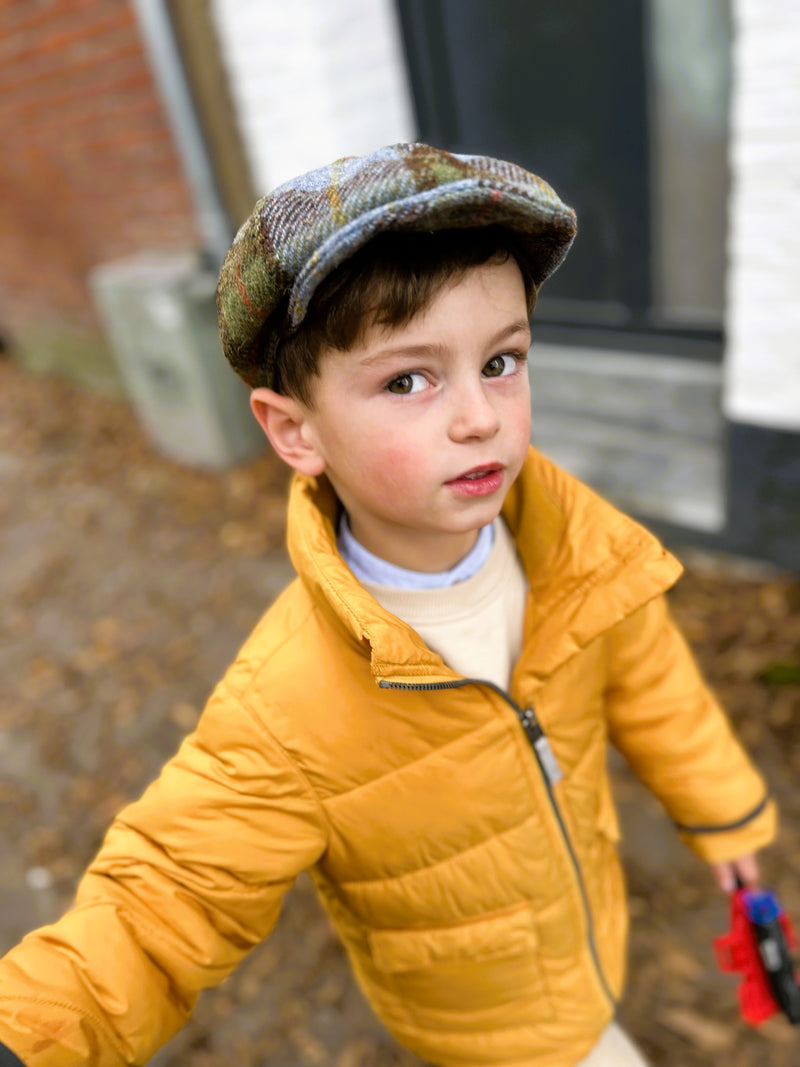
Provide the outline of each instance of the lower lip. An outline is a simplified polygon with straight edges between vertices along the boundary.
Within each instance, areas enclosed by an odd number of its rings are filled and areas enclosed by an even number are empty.
[[[503,470],[495,470],[477,478],[464,478],[456,479],[447,483],[448,487],[458,494],[470,497],[479,497],[491,495],[499,490],[503,482]]]

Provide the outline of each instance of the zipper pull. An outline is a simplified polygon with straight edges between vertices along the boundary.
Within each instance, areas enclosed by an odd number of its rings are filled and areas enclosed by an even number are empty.
[[[541,727],[532,708],[526,708],[519,715],[521,724],[536,753],[541,768],[550,786],[554,785],[563,778],[563,774],[547,737]]]

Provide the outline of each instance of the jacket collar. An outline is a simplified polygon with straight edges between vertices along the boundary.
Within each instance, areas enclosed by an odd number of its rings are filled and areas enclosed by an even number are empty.
[[[521,476],[514,483],[504,503],[503,515],[515,539],[530,585],[530,598],[525,624],[526,663],[531,675],[543,680],[586,645],[672,586],[682,572],[682,566],[645,528],[612,506],[589,488],[531,449]]]
[[[525,638],[527,671],[541,681],[582,647],[671,586],[681,573],[680,565],[649,532],[596,495],[591,490],[531,449],[521,472],[505,500],[502,514],[512,533],[530,585]],[[411,628],[384,610],[354,577],[336,550],[337,499],[327,480],[295,476],[290,495],[288,518],[288,546],[293,565],[315,602],[346,639],[361,646],[370,658],[375,679],[419,683],[451,682],[457,677]]]

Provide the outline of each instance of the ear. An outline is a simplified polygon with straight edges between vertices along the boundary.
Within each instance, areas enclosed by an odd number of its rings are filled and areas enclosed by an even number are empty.
[[[308,422],[309,413],[305,406],[295,399],[277,393],[267,388],[261,387],[252,390],[250,397],[251,410],[276,452],[284,462],[300,473],[316,477],[325,470],[325,462],[315,446]]]

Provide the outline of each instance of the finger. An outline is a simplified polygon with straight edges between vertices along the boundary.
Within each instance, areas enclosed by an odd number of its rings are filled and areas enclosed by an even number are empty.
[[[752,854],[748,854],[735,861],[735,871],[743,883],[748,886],[755,887],[759,885],[760,879],[760,874],[758,862],[756,856]]]
[[[721,863],[713,865],[713,872],[715,880],[719,888],[724,892],[729,894],[735,891],[737,887],[736,878],[736,873],[732,863]]]

